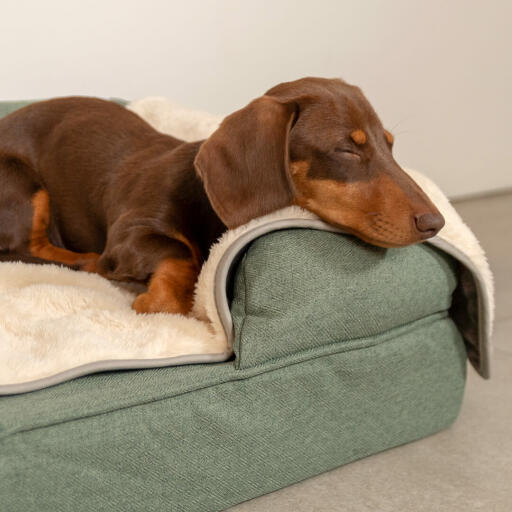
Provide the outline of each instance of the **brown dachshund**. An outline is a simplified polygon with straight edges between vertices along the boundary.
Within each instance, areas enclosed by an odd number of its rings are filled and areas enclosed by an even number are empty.
[[[132,307],[138,312],[188,313],[192,307],[194,284],[212,243],[226,230],[278,209],[295,204],[313,212],[327,222],[340,227],[370,243],[385,247],[396,247],[416,243],[435,235],[444,224],[444,219],[425,194],[397,164],[392,155],[393,137],[383,126],[359,88],[337,79],[306,78],[278,85],[227,118],[208,140],[190,143],[159,133],[131,111],[111,102],[90,98],[70,97],[39,102],[19,110],[0,120],[0,249],[4,259],[57,262],[100,274],[108,279],[149,283],[147,291],[136,298]]]

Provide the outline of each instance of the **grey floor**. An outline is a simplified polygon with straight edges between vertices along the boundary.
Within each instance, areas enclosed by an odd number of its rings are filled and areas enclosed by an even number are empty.
[[[479,238],[486,251],[495,277],[497,306],[492,367],[493,375],[491,381],[483,381],[470,367],[467,387],[461,414],[452,427],[438,434],[417,442],[396,448],[350,464],[300,483],[231,508],[229,512],[259,512],[263,511],[294,512],[330,511],[365,512],[456,512],[461,511],[512,512],[512,235],[512,193],[497,196],[463,201],[454,205]]]

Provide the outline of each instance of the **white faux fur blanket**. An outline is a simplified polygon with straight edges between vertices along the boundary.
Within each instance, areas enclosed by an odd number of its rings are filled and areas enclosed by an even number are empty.
[[[331,229],[312,214],[296,207],[291,207],[252,221],[246,225],[225,233],[212,249],[208,260],[203,267],[196,288],[194,311],[196,318],[165,314],[137,315],[130,309],[134,294],[96,275],[73,271],[52,265],[37,265],[17,263],[0,263],[0,394],[30,391],[88,373],[109,369],[153,367],[198,362],[221,361],[231,357],[231,325],[224,292],[226,269],[226,256],[236,245],[270,230],[293,225],[310,225],[323,229]],[[492,277],[483,251],[470,229],[465,225],[438,187],[420,173],[408,171],[431,198],[445,217],[446,225],[432,243],[451,253],[466,265],[474,279],[480,305],[479,332],[473,342],[476,353],[473,363],[483,376],[488,376],[489,344],[494,310]],[[131,103],[128,107],[161,131],[186,140],[198,140],[206,137],[216,129],[222,118],[203,113],[185,110],[162,98],[148,98]]]

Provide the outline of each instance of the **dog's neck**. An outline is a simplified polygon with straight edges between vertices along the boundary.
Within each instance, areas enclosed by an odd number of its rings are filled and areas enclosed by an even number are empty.
[[[177,222],[184,235],[198,245],[205,260],[208,256],[209,248],[222,234],[227,229],[213,209],[206,193],[203,182],[194,165],[195,158],[203,141],[189,143],[185,142],[170,152],[167,164],[173,187],[169,187],[169,199],[176,209]]]

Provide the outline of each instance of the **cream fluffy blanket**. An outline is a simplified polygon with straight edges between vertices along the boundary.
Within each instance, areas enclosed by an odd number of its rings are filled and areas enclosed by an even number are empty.
[[[231,324],[224,291],[227,265],[233,258],[236,247],[265,232],[287,226],[310,225],[323,229],[331,229],[310,213],[295,207],[291,207],[258,219],[224,234],[214,247],[202,270],[197,284],[194,308],[195,318],[164,314],[150,315],[136,315],[131,309],[134,293],[118,287],[96,275],[72,271],[51,265],[36,265],[17,263],[0,263],[0,394],[22,392],[40,388],[91,372],[120,368],[138,368],[224,360],[231,356]],[[435,184],[420,173],[409,171],[445,216],[446,226],[432,242],[461,260],[468,270],[470,285],[477,291],[479,312],[477,331],[466,336],[474,351],[472,362],[484,377],[489,373],[489,342],[494,312],[492,276],[484,254],[476,239]],[[149,98],[131,103],[128,107],[161,131],[189,141],[205,138],[217,128],[221,118],[204,113],[185,110],[162,98]]]

